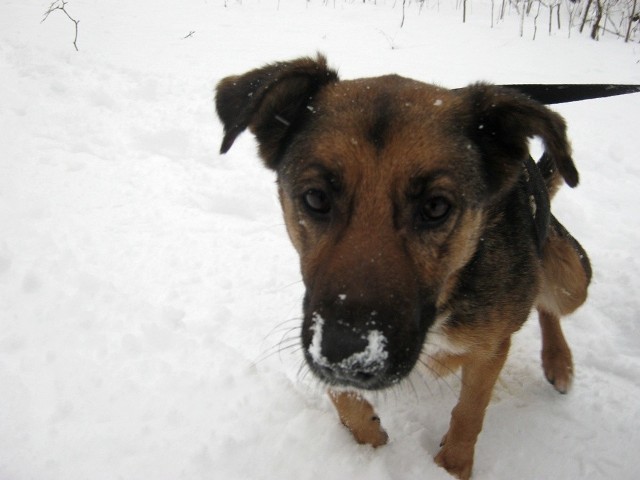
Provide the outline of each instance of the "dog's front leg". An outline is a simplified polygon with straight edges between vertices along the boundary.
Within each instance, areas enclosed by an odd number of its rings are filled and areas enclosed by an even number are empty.
[[[476,440],[482,428],[485,411],[490,401],[493,388],[506,359],[510,345],[510,337],[502,342],[493,355],[470,355],[462,367],[462,386],[459,400],[452,413],[449,429],[442,441],[441,449],[435,458],[436,463],[458,478],[463,479],[469,479],[471,475]]]
[[[370,445],[376,447],[386,444],[388,440],[388,435],[382,427],[379,418],[370,403],[360,395],[354,392],[337,392],[329,389],[328,394],[337,410],[341,421],[351,432],[358,443]]]

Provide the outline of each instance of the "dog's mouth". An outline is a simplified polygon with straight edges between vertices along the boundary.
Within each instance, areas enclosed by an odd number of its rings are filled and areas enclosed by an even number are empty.
[[[333,386],[343,386],[369,390],[385,389],[397,384],[411,372],[418,360],[429,325],[433,322],[435,311],[433,307],[411,309],[411,314],[390,315],[386,309],[378,309],[352,305],[346,308],[336,309],[315,309],[305,314],[302,330],[302,343],[306,361],[312,372],[322,381]]]

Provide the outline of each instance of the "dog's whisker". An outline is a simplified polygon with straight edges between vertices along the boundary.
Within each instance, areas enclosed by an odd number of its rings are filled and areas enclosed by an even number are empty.
[[[431,378],[427,379],[421,375],[423,369],[415,369],[422,379],[423,377],[425,385],[430,385],[429,380],[435,380],[439,386],[441,395],[443,394],[442,389],[442,382],[447,386],[451,393],[457,394],[457,389],[450,384],[447,379],[450,375],[455,378],[462,384],[464,383],[462,377],[457,369],[452,368],[436,356],[430,355],[425,352],[424,351],[417,362],[427,371],[431,374]],[[431,362],[437,364],[438,368],[434,368]],[[422,358],[426,357],[430,360],[427,362]],[[439,367],[442,370],[438,370]],[[443,369],[445,374],[443,375]],[[429,389],[431,393],[430,386]]]
[[[290,327],[283,329],[283,332],[281,338],[281,342],[290,338],[294,338],[299,339],[299,332],[300,328],[298,325]],[[294,331],[296,333],[294,337],[289,337]]]
[[[431,372],[431,376],[427,377],[424,373],[421,368],[417,368],[412,371],[410,377],[417,378],[420,380],[421,384],[425,386],[429,392],[429,396],[433,396],[433,392],[431,388],[431,382],[428,380],[433,380],[435,376],[429,369],[429,368],[421,359],[417,362],[426,369]]]
[[[409,376],[406,382],[410,388],[410,390],[412,393],[416,401],[418,401],[419,397],[419,396],[414,384],[413,383],[412,378],[413,377]]]
[[[280,354],[284,353],[288,353],[293,354],[299,352],[302,348],[302,347],[297,340],[298,339],[290,339],[288,344],[284,344],[279,346],[276,352]]]
[[[299,336],[297,332],[300,328],[301,317],[293,317],[278,323],[265,334],[263,338],[263,341],[276,334],[281,334],[280,339],[273,345],[269,347],[263,352],[258,357],[253,363],[254,365],[267,359],[274,355],[290,349],[299,342]],[[297,334],[292,335],[293,331]]]
[[[308,374],[311,371],[306,363],[307,362],[301,361],[298,370],[296,374],[296,379],[297,377],[299,381],[303,382],[305,378]]]
[[[263,362],[275,355],[280,354],[287,351],[291,351],[291,353],[295,353],[297,351],[297,347],[302,348],[299,344],[299,339],[296,335],[296,337],[284,338],[276,344],[271,347],[269,347],[266,351],[259,355],[257,359],[253,363],[255,366],[259,363]]]
[[[432,362],[436,364],[445,371],[446,375],[450,375],[455,377],[462,382],[462,378],[458,372],[458,369],[451,368],[447,363],[441,360],[438,356],[429,354],[423,351],[419,359],[419,363],[425,367],[436,377],[443,377],[440,373],[429,364],[429,362],[424,361],[422,357],[427,357],[431,363]]]
[[[279,339],[275,342],[271,348],[278,348],[276,347],[284,342],[287,342],[293,340],[300,340],[299,331],[298,333],[299,327],[291,327],[287,329],[283,329]]]
[[[434,393],[432,386],[435,382],[438,386],[439,392],[439,396],[444,396],[444,393],[442,389],[442,383],[447,386],[449,391],[455,395],[457,392],[455,388],[449,383],[447,379],[449,375],[445,376],[441,375],[439,371],[434,370],[430,365],[422,360],[419,360],[419,363],[422,368],[415,369],[414,373],[417,378],[420,378],[432,397]],[[454,376],[458,376],[454,374]]]
[[[294,317],[280,322],[273,327],[264,335],[263,340],[266,340],[270,336],[281,331],[283,328],[292,329],[299,327],[301,321],[301,317]],[[296,326],[290,327],[287,325],[293,323],[294,321]]]
[[[303,282],[301,278],[300,280],[295,281],[278,287],[267,290],[266,289],[266,293],[274,293],[279,292],[297,285],[299,285]]]

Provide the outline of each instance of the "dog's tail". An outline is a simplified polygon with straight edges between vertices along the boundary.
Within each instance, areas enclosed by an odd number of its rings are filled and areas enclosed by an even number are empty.
[[[553,158],[545,151],[537,163],[537,166],[541,173],[547,189],[549,198],[551,200],[564,182],[563,178]]]

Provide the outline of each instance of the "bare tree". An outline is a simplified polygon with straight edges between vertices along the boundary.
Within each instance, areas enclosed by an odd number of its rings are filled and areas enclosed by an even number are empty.
[[[579,31],[581,33],[582,33],[588,18],[589,11],[593,0],[588,0],[582,21]]]
[[[519,36],[524,37],[525,30],[531,23],[533,27],[533,39],[537,36],[538,28],[542,26],[548,8],[548,34],[552,36],[555,23],[559,32],[565,24],[570,39],[573,29],[578,29],[581,34],[588,25],[588,32],[591,38],[598,41],[604,34],[612,34],[628,42],[636,40],[640,33],[640,11],[639,0],[491,0],[491,28],[503,20],[505,15],[519,15]],[[400,28],[402,28],[410,13],[411,4],[417,4],[419,14],[430,0],[392,0],[393,8],[401,8]],[[464,24],[473,13],[471,0],[448,0],[455,3],[455,9],[462,9],[462,20]],[[67,0],[55,0],[47,14],[56,9],[64,10]],[[377,5],[383,3],[375,0],[341,0],[347,3],[361,2],[366,5]],[[385,35],[392,49],[398,48],[394,42]],[[337,0],[321,0],[327,6],[333,1],[334,7]],[[562,22],[562,15],[568,15],[567,21]],[[305,0],[308,4],[314,0]],[[440,0],[436,2],[439,9]]]
[[[627,30],[625,37],[625,42],[629,41],[633,23],[638,20],[636,12],[637,0],[633,0],[633,3],[630,16],[629,15]]]
[[[592,26],[591,34],[591,38],[598,41],[599,36],[600,24],[602,20],[604,8],[601,0],[596,0],[596,16]]]

